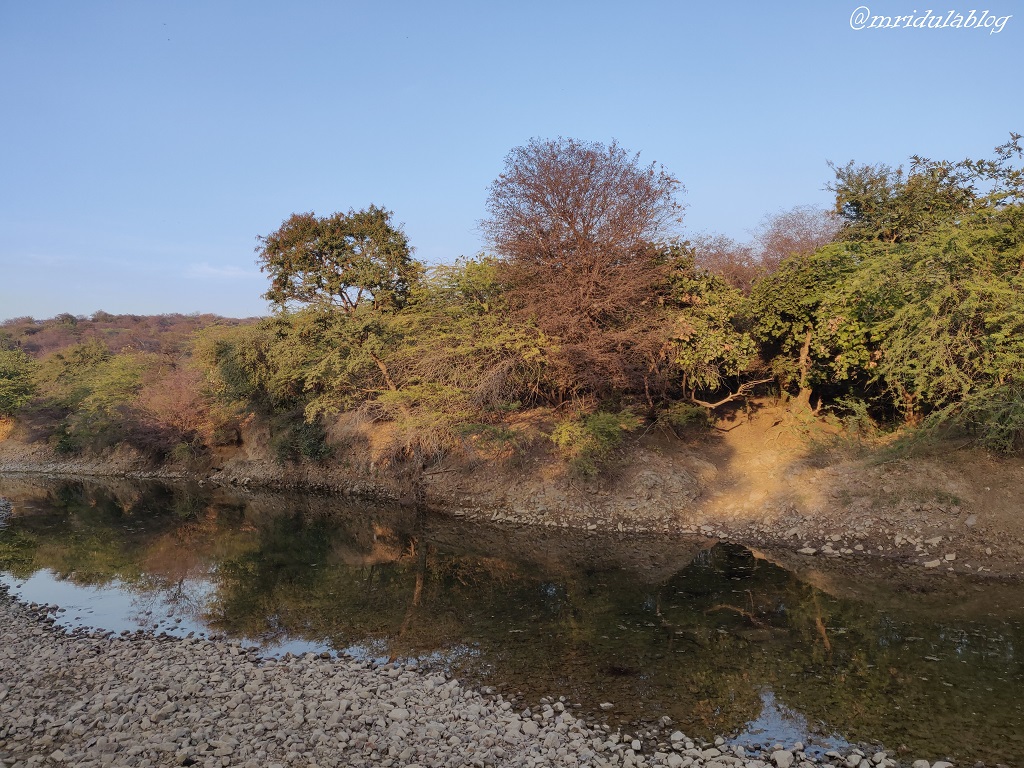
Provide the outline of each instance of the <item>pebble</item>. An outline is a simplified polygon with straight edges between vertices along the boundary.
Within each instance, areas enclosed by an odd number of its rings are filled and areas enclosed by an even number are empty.
[[[424,768],[455,766],[640,766],[678,768],[801,768],[828,760],[801,752],[803,744],[752,752],[729,746],[722,736],[701,751],[679,730],[670,735],[671,746],[650,741],[646,752],[639,737],[625,736],[567,714],[565,702],[543,702],[536,714],[515,712],[501,696],[468,689],[446,676],[396,664],[375,665],[348,657],[314,653],[267,660],[237,642],[139,633],[124,636],[84,629],[66,630],[45,620],[56,609],[19,604],[0,584],[0,766],[38,764],[143,768],[168,765],[237,766],[369,766]],[[860,752],[849,755],[848,766],[860,764]]]

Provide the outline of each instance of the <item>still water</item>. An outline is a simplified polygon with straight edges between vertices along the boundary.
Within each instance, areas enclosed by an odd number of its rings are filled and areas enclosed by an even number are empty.
[[[916,757],[1024,765],[1024,666],[1024,588],[874,566],[860,570],[810,570],[766,554],[700,539],[509,528],[314,495],[257,493],[194,486],[0,477],[0,495],[10,499],[13,511],[0,526],[0,577],[22,600],[62,605],[59,623],[118,631],[144,628],[176,634],[224,634],[261,646],[265,653],[332,651],[379,659],[414,659],[533,705],[543,696],[563,696],[594,717],[630,729],[665,715],[690,736],[729,734],[745,745],[801,740],[823,750],[850,742],[871,742]]]

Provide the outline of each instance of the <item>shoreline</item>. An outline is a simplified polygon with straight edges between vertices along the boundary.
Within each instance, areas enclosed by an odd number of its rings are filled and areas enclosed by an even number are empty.
[[[523,527],[566,528],[587,532],[695,536],[784,555],[794,563],[812,567],[818,562],[860,564],[879,562],[935,574],[955,572],[992,581],[1024,582],[1024,526],[1015,525],[988,528],[977,523],[984,514],[974,506],[923,503],[909,509],[881,507],[855,500],[851,514],[838,507],[829,513],[821,509],[807,511],[787,502],[773,509],[761,504],[753,514],[740,514],[735,507],[716,503],[717,492],[673,510],[660,503],[642,510],[624,492],[603,506],[584,499],[568,499],[563,495],[532,507],[507,498],[459,497],[443,490],[427,495],[425,506],[430,512],[458,519]],[[187,483],[242,492],[299,493],[341,497],[413,508],[411,496],[403,497],[386,484],[363,481],[338,482],[338,477],[327,472],[318,475],[315,467],[304,467],[301,477],[276,477],[257,472],[239,477],[239,472],[201,472],[163,468],[129,469],[102,458],[74,461],[11,462],[0,455],[0,475],[93,480],[124,480],[144,482]],[[619,503],[625,500],[632,510]]]
[[[672,768],[796,768],[826,764],[888,768],[912,763],[896,761],[890,752],[854,749],[811,756],[798,744],[778,745],[760,754],[726,745],[724,736],[709,742],[692,740],[667,726],[657,739],[621,738],[620,732],[576,718],[560,700],[518,713],[504,698],[463,687],[457,680],[408,665],[374,663],[325,654],[266,659],[235,641],[190,639],[140,632],[125,636],[85,629],[67,630],[53,623],[54,606],[27,606],[0,586],[0,765],[154,766],[187,765],[222,766],[457,766],[461,765],[668,766]]]

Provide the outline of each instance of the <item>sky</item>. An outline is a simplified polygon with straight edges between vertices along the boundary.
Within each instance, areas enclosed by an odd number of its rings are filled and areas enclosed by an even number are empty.
[[[423,261],[434,265],[477,254],[485,247],[478,230],[489,187],[513,147],[560,136],[620,145],[665,168],[683,181],[686,232],[719,232],[744,241],[765,215],[798,205],[830,206],[828,161],[901,164],[913,153],[939,159],[986,157],[1014,131],[1024,132],[1024,2],[997,0],[985,5],[919,0],[871,1],[870,16],[948,17],[949,12],[1004,18],[1001,28],[856,28],[859,2],[712,2],[432,2],[29,2],[0,1],[0,319],[58,314],[208,312],[229,316],[267,315],[267,279],[256,266],[256,237],[274,231],[294,212],[332,213],[376,205],[391,209]]]

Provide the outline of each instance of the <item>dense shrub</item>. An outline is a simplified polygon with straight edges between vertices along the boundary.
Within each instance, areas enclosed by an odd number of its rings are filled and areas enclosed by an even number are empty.
[[[569,419],[559,423],[552,433],[551,438],[561,454],[570,464],[575,471],[584,476],[592,476],[596,474],[601,465],[621,443],[626,434],[638,428],[640,420],[627,409],[616,413],[598,412],[578,418]]]

